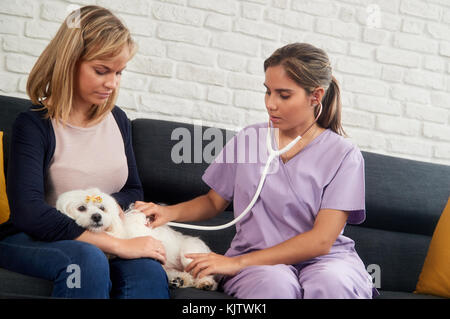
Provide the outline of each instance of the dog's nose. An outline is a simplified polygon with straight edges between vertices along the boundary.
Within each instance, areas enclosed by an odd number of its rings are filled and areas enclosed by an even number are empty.
[[[98,213],[96,213],[92,215],[91,218],[94,222],[99,222],[102,218],[102,216]]]

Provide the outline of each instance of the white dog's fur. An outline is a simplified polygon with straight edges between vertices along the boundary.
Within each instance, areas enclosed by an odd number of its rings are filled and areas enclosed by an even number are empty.
[[[113,236],[121,238],[131,238],[141,236],[151,236],[156,239],[160,240],[163,244],[166,252],[166,262],[164,268],[168,276],[169,284],[176,287],[194,287],[209,290],[217,290],[217,283],[213,276],[206,276],[200,279],[194,278],[191,274],[184,271],[185,267],[193,260],[185,257],[184,255],[190,253],[209,253],[211,251],[205,243],[198,238],[184,235],[165,225],[153,229],[146,226],[147,220],[146,216],[141,212],[134,209],[130,209],[125,212],[124,220],[120,219],[118,205],[113,197],[107,194],[103,193],[97,188],[93,188],[85,190],[76,190],[67,192],[60,195],[56,203],[56,209],[75,220],[77,224],[91,231],[104,231]]]

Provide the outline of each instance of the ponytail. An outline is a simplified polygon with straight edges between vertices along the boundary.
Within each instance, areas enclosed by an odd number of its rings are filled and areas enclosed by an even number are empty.
[[[339,85],[335,77],[332,75],[331,82],[322,99],[322,107],[323,107],[321,115],[317,121],[320,126],[324,128],[329,128],[336,133],[345,137],[347,136],[342,126],[341,121],[342,106],[340,94],[340,90]]]

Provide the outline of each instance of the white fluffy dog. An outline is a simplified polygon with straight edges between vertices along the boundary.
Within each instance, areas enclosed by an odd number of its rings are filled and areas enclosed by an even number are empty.
[[[205,243],[198,238],[184,235],[165,225],[153,229],[146,226],[147,220],[146,216],[141,212],[131,208],[125,212],[125,218],[122,220],[119,215],[118,205],[113,197],[107,194],[103,193],[97,188],[92,188],[85,190],[76,190],[67,192],[60,195],[56,203],[56,209],[74,219],[77,224],[91,231],[104,231],[113,236],[121,238],[131,238],[141,236],[151,236],[156,239],[160,240],[163,244],[166,252],[166,262],[164,268],[168,276],[169,284],[174,287],[194,287],[207,290],[217,290],[217,283],[213,276],[206,276],[200,279],[194,278],[191,274],[184,271],[185,267],[193,260],[183,256],[188,253],[207,253],[211,251]]]

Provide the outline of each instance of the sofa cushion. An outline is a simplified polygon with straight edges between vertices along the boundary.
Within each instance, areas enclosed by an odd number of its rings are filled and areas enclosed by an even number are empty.
[[[424,235],[373,229],[360,226],[347,225],[343,234],[351,238],[355,241],[355,248],[367,269],[369,265],[373,265],[369,269],[375,279],[378,275],[380,280],[378,287],[382,290],[407,292],[411,294],[414,290],[424,261],[431,238]],[[374,274],[375,270],[380,273]]]
[[[144,186],[145,200],[170,204],[185,201],[206,193],[210,188],[202,181],[201,177],[209,164],[202,155],[202,150],[211,142],[202,138],[204,132],[209,128],[196,126],[190,124],[148,119],[137,119],[132,122],[133,145],[140,178]],[[177,163],[178,158],[174,158],[180,153],[176,147],[181,141],[186,142],[188,149],[184,150],[187,155],[190,151],[190,161]],[[226,130],[220,130],[222,136],[220,151],[225,143]],[[180,131],[185,137],[179,136]]]
[[[3,133],[4,132],[0,131],[0,224],[3,223],[9,219],[10,212],[9,207],[6,191],[6,187],[5,176],[3,166],[4,166],[3,157]]]
[[[7,269],[0,268],[0,278],[1,288],[0,290],[2,294],[10,296],[18,296],[25,297],[23,296],[34,297],[42,297],[51,296],[53,288],[53,282],[43,279],[29,276],[6,270]]]
[[[450,249],[449,245],[450,241],[450,197],[446,206],[439,220],[433,235],[416,289],[416,293],[425,293],[450,298]]]
[[[380,295],[375,299],[443,299],[443,298],[431,295],[402,292],[394,291],[380,291]]]
[[[394,231],[432,236],[434,230],[449,196],[450,182],[450,166],[416,161],[371,153],[362,152],[365,162],[366,194],[366,220],[363,225],[368,227]]]

